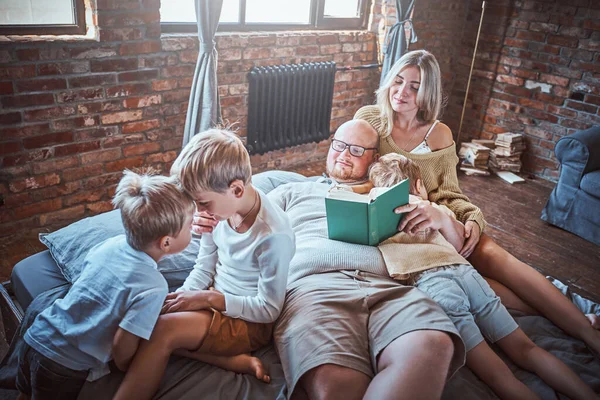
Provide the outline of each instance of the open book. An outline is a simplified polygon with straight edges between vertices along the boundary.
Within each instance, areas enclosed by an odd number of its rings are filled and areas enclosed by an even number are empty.
[[[358,194],[339,187],[333,187],[325,198],[328,232],[329,239],[374,246],[395,234],[402,214],[395,214],[394,209],[408,203],[409,195],[409,183],[406,179],[389,188],[373,188],[369,194]]]

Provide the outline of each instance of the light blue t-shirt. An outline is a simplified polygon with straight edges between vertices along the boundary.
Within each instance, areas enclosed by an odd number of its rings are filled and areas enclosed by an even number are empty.
[[[46,357],[68,368],[75,370],[91,370],[87,380],[95,380],[108,373],[107,363],[112,357],[111,352],[114,335],[119,327],[143,339],[149,339],[168,291],[167,283],[157,268],[157,263],[148,255],[129,246],[123,234],[109,239],[91,249],[84,262],[83,272],[73,284],[67,295],[39,314],[24,336],[25,341],[33,348]]]

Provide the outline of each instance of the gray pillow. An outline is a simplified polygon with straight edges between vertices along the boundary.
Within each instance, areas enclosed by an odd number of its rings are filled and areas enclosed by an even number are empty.
[[[120,210],[115,210],[83,219],[52,233],[40,235],[40,241],[48,247],[53,258],[67,281],[72,282],[76,280],[82,272],[83,262],[89,250],[96,245],[109,238],[125,233],[121,219]],[[193,267],[199,248],[199,237],[194,236],[189,246],[183,252],[164,257],[158,264],[158,268],[168,282],[170,287],[181,285]]]
[[[53,258],[67,281],[72,282],[78,278],[82,271],[83,262],[89,250],[97,244],[111,237],[124,233],[124,228],[121,219],[120,210],[114,210],[109,212],[80,220],[52,233],[40,235],[40,241],[48,247]],[[165,257],[158,263],[159,270],[163,275],[171,288],[180,286],[183,282],[193,267],[199,248],[199,236],[194,235],[190,244],[183,252]],[[269,171],[253,176],[252,181],[255,186],[266,194],[281,184],[293,182],[302,182],[308,179],[302,175],[285,171]]]

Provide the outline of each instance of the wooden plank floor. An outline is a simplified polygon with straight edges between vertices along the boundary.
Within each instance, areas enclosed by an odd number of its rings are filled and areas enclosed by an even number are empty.
[[[600,247],[589,242],[575,235],[546,223],[539,218],[554,184],[540,179],[528,179],[523,183],[511,185],[496,177],[478,177],[461,175],[459,179],[461,188],[474,204],[481,208],[488,224],[486,233],[496,240],[502,247],[521,260],[537,269],[545,275],[550,275],[570,285],[576,293],[600,302]]]
[[[570,233],[545,223],[539,217],[554,184],[540,179],[527,179],[525,183],[511,185],[496,177],[471,177],[460,174],[459,179],[461,187],[472,202],[481,208],[488,223],[487,233],[504,248],[521,260],[537,269],[545,275],[551,275],[570,285],[576,293],[600,302],[600,247],[584,240]],[[0,241],[0,279],[7,279],[14,263],[44,248],[37,240],[37,234],[20,237],[11,237]],[[314,163],[292,169],[307,176],[323,174],[325,161],[319,161]]]

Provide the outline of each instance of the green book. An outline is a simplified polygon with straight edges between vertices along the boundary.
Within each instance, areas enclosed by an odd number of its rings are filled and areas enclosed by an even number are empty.
[[[359,194],[333,187],[325,198],[328,232],[329,239],[359,244],[374,246],[397,233],[397,227],[403,214],[394,214],[394,209],[408,203],[409,197],[409,183],[406,179],[389,188],[375,188],[368,194]]]

